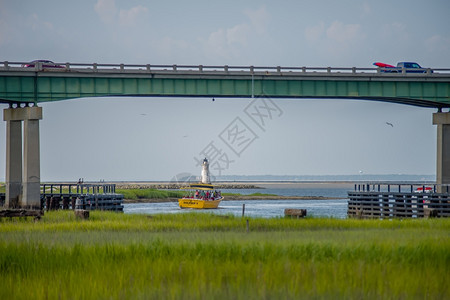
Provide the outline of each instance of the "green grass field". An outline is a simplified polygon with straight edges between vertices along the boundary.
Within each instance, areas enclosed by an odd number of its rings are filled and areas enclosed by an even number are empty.
[[[311,299],[450,299],[448,280],[450,273],[450,219],[395,220],[346,220],[315,218],[297,219],[273,219],[249,218],[249,233],[246,229],[246,220],[238,217],[196,213],[153,215],[132,215],[93,211],[89,220],[76,220],[70,211],[48,212],[37,224],[31,219],[0,219],[0,299],[296,299],[300,298]]]

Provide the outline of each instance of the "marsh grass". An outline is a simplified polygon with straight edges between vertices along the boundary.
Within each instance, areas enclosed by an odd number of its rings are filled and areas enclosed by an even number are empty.
[[[181,197],[187,192],[183,191],[161,190],[156,189],[116,189],[116,193],[123,194],[125,199],[135,200],[140,199],[156,199],[177,198]]]
[[[249,218],[250,232],[246,233],[246,220],[238,217],[196,213],[155,215],[132,215],[93,211],[89,220],[76,220],[71,212],[60,211],[48,213],[36,224],[30,219],[3,219],[0,223],[0,299],[243,299],[310,298],[389,299],[410,298],[449,299],[448,283],[450,262],[449,221],[444,219],[424,220],[347,220],[307,218],[302,220]]]

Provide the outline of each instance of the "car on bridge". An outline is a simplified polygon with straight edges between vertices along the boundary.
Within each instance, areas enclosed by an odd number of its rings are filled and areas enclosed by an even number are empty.
[[[23,64],[22,67],[30,68],[34,68],[36,65],[36,64],[40,63],[42,64],[42,68],[64,68],[64,66],[57,64],[56,65],[53,61],[47,60],[34,60],[27,64]]]
[[[385,73],[402,73],[404,69],[406,73],[427,73],[428,70],[432,73],[433,73],[433,71],[426,68],[422,68],[418,63],[414,62],[398,62],[396,68],[395,66],[379,62],[376,62],[372,64],[380,68],[380,72]]]

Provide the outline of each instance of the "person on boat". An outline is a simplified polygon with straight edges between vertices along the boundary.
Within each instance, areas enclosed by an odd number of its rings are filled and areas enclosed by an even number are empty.
[[[199,197],[199,190],[196,190],[194,199],[195,198],[196,199],[200,198]]]

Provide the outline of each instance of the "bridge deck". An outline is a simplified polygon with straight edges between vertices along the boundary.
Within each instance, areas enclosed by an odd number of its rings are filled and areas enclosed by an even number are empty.
[[[233,97],[312,98],[347,98],[385,101],[427,107],[450,107],[450,69],[423,69],[423,73],[408,73],[406,69],[399,73],[384,73],[381,68],[362,68],[300,67],[230,66],[174,65],[85,64],[63,63],[54,68],[47,68],[37,63],[33,68],[23,67],[21,62],[0,62],[0,101],[7,102],[35,103],[85,97],[114,96],[147,96],[190,97]]]

